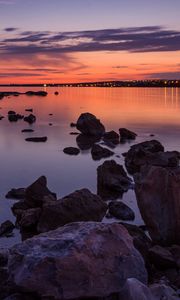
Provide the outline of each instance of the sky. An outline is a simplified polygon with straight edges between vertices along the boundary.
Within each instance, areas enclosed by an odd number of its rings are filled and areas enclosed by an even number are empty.
[[[150,0],[72,0],[0,0],[0,84],[25,83],[56,83],[113,80],[156,79],[180,79],[180,21],[179,17],[180,5],[180,0]]]

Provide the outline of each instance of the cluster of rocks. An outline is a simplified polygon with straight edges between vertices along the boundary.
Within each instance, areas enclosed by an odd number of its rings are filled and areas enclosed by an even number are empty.
[[[27,188],[13,189],[7,194],[7,198],[20,199],[11,207],[16,218],[16,224],[20,229],[24,241],[6,251],[0,251],[0,272],[1,276],[0,291],[0,298],[6,300],[36,299],[67,300],[81,300],[85,299],[102,300],[175,300],[179,299],[180,279],[180,180],[179,153],[175,151],[166,152],[160,141],[152,140],[134,145],[124,154],[127,171],[133,175],[134,183],[123,166],[118,164],[113,160],[107,160],[97,168],[97,195],[92,193],[87,189],[78,190],[58,200],[55,194],[48,189],[46,177],[42,176]],[[97,159],[102,155],[103,159],[114,154],[109,148],[105,150],[96,142],[101,140],[113,149],[117,143],[129,139],[135,139],[136,135],[122,127],[119,131],[120,135],[113,131],[106,132],[105,128],[97,118],[89,113],[77,119],[76,127],[81,133],[77,138],[79,142],[85,148],[90,144],[92,156]],[[123,222],[134,220],[135,214],[125,203],[115,199],[134,186],[138,204],[145,226],[141,227]],[[101,222],[105,215],[121,220],[110,224]],[[64,153],[78,154],[75,148],[67,148]],[[2,223],[0,230],[6,227]],[[113,200],[107,204],[106,200]],[[148,231],[149,237],[144,231]]]
[[[14,96],[18,97],[17,96],[24,94],[28,96],[46,96],[49,94],[45,91],[28,91],[24,93],[22,92],[18,92],[14,91],[10,92],[9,91],[7,92],[0,92],[0,100],[4,98],[5,97]]]
[[[118,133],[112,130],[107,132],[104,125],[102,124],[100,120],[96,118],[97,117],[90,113],[82,113],[78,119],[76,123],[71,123],[70,126],[75,127],[80,131],[78,132],[71,132],[70,134],[74,135],[78,135],[76,141],[78,148],[74,147],[74,151],[70,151],[72,147],[66,147],[64,150],[64,153],[72,155],[76,154],[76,155],[80,153],[80,150],[87,150],[91,149],[92,160],[98,160],[112,156],[114,152],[105,147],[103,147],[97,143],[103,144],[113,149],[119,144],[126,141],[130,140],[134,140],[136,138],[137,134],[125,128],[120,128]],[[69,148],[69,152],[68,149]]]

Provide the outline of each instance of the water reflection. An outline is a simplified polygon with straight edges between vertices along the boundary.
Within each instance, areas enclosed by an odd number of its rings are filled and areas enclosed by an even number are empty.
[[[77,136],[69,134],[72,130],[70,123],[76,121],[81,112],[90,112],[96,115],[104,124],[107,130],[113,130],[117,131],[120,127],[126,127],[138,134],[137,141],[118,145],[115,150],[116,155],[121,157],[114,157],[120,164],[125,163],[121,154],[127,151],[131,144],[151,139],[150,134],[155,134],[155,138],[164,144],[167,150],[180,150],[180,90],[177,88],[61,88],[57,89],[47,87],[48,97],[29,97],[24,95],[17,97],[4,98],[0,103],[0,114],[5,116],[6,118],[0,121],[0,136],[1,170],[0,177],[1,187],[0,210],[0,222],[13,218],[10,209],[12,201],[5,199],[4,195],[13,187],[25,187],[31,183],[38,177],[42,175],[47,176],[50,189],[55,192],[61,197],[80,188],[89,188],[92,192],[96,192],[96,169],[102,162],[93,161],[90,154],[90,150],[82,151],[82,154],[76,157],[69,157],[62,152],[63,148],[69,146],[77,146],[76,141]],[[21,120],[16,123],[10,123],[7,119],[7,111],[14,110],[18,113],[26,115],[29,114],[24,110],[28,108],[33,108],[33,112],[37,117],[37,122],[30,126]],[[130,191],[124,195],[123,200],[136,211],[136,221],[139,225],[142,222],[136,206],[134,191]],[[48,141],[42,144],[28,143],[24,138],[32,136],[48,136]],[[35,130],[33,133],[22,133],[21,130],[26,128],[31,128]],[[27,88],[16,88],[16,90],[23,91],[28,90]],[[59,90],[59,95],[54,95],[55,90]],[[6,89],[1,87],[1,91]],[[5,239],[1,239],[0,244]],[[52,122],[52,126],[48,125]]]

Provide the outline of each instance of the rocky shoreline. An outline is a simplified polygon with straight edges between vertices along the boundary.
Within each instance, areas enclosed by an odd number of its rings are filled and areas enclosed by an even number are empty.
[[[0,292],[0,300],[30,300],[34,299],[59,300],[148,300],[174,300],[179,299],[180,293],[180,169],[179,165],[180,153],[176,151],[165,151],[164,147],[158,140],[150,140],[131,146],[127,153],[124,153],[125,168],[112,159],[115,147],[120,143],[136,139],[137,134],[125,128],[120,128],[118,133],[114,131],[106,132],[105,126],[94,115],[84,112],[72,126],[80,132],[76,139],[78,148],[66,147],[64,151],[65,155],[79,155],[82,149],[91,149],[92,159],[97,160],[109,158],[97,167],[97,195],[85,188],[76,191],[60,199],[48,189],[46,176],[42,176],[26,188],[18,188],[10,190],[5,197],[19,200],[12,205],[12,211],[16,219],[16,227],[20,230],[23,242],[10,248],[0,250],[0,271],[1,275]],[[143,227],[125,223],[134,219],[134,212],[124,203],[118,200],[127,190],[135,188],[138,206],[145,224]],[[15,225],[6,221],[0,228],[1,236],[8,234],[13,231]],[[116,218],[116,222],[109,224],[102,223],[104,216]]]

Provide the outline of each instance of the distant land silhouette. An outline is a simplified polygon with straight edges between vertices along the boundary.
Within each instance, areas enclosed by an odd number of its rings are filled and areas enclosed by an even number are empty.
[[[31,87],[29,86],[38,87],[87,87],[135,87],[180,87],[180,80],[142,80],[122,81],[103,81],[93,82],[73,83],[57,83],[53,84],[51,83],[25,84],[0,84],[0,86],[13,87],[11,86],[19,87],[17,86],[26,87]]]

